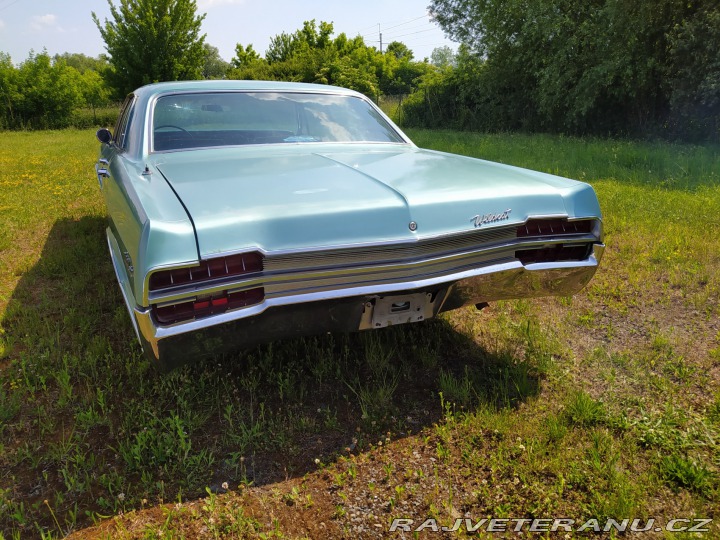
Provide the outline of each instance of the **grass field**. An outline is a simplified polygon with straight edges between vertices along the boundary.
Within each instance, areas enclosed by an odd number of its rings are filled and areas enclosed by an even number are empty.
[[[393,518],[435,519],[450,527],[456,518],[570,518],[582,523],[590,519],[654,519],[660,528],[673,518],[714,518],[708,538],[720,536],[720,159],[719,148],[525,135],[481,135],[450,132],[410,131],[417,145],[500,161],[589,181],[597,190],[605,216],[607,250],[600,271],[586,289],[575,297],[496,303],[484,311],[460,310],[426,323],[369,333],[284,341],[157,375],[141,356],[111,268],[104,238],[104,210],[92,169],[98,151],[93,131],[0,133],[0,538],[176,538],[181,537],[384,538]],[[695,538],[691,533],[651,532],[646,537]],[[592,538],[618,536],[603,531]]]

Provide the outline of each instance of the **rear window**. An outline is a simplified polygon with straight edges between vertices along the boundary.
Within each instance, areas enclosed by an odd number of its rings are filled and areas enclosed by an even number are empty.
[[[156,102],[153,114],[153,147],[155,151],[230,145],[331,142],[404,142],[400,136],[369,103],[359,97],[285,92],[226,92],[220,93],[176,94],[159,97]]]

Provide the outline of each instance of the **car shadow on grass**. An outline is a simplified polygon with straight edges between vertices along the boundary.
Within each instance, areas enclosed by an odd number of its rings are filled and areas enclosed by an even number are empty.
[[[0,516],[0,531],[34,533],[45,527],[57,530],[56,516],[64,532],[89,524],[93,518],[156,503],[204,496],[207,490],[223,491],[223,485],[262,485],[304,475],[347,454],[367,452],[379,439],[408,437],[440,421],[449,411],[511,408],[538,394],[543,362],[508,342],[508,336],[493,336],[491,346],[443,319],[367,332],[283,340],[192,364],[165,374],[158,373],[143,359],[116,282],[105,242],[105,219],[99,216],[59,220],[52,226],[38,262],[21,276],[1,323],[7,348],[0,377],[2,426],[0,436],[7,465],[0,474],[0,501],[9,511]],[[469,310],[459,318],[489,320],[493,317]]]

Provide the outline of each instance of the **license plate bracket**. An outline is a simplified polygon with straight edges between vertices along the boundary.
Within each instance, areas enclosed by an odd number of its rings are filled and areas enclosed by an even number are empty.
[[[413,322],[419,322],[433,316],[433,309],[432,294],[428,293],[415,293],[417,294],[377,297],[368,307],[372,307],[371,328],[379,328],[388,326]]]

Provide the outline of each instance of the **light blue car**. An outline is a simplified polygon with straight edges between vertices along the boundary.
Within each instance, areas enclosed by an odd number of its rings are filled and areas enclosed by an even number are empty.
[[[574,294],[593,277],[604,250],[601,215],[595,192],[588,184],[505,165],[418,148],[369,99],[353,91],[330,86],[252,81],[196,81],[153,84],[136,90],[125,101],[114,133],[102,128],[97,135],[102,144],[96,172],[109,214],[107,237],[113,264],[136,332],[146,355],[163,370],[201,357],[290,336],[363,330],[421,321],[448,310],[505,299]]]

